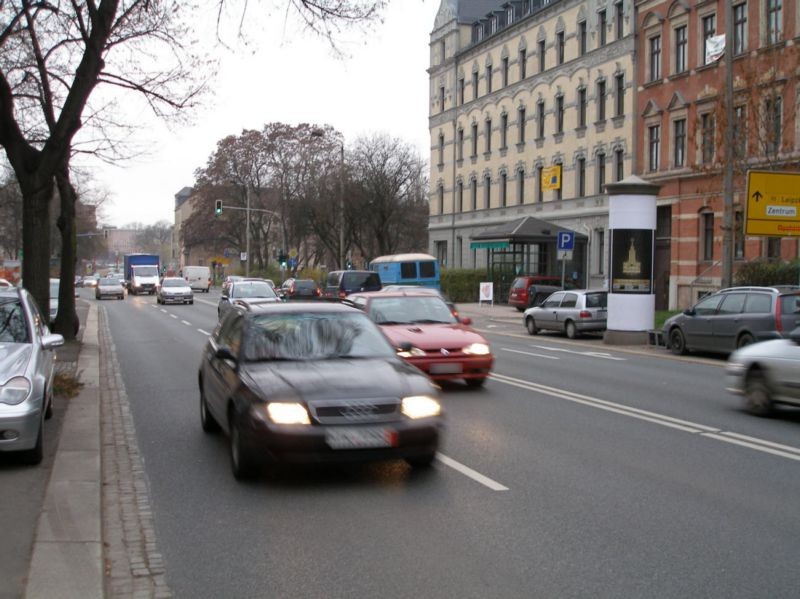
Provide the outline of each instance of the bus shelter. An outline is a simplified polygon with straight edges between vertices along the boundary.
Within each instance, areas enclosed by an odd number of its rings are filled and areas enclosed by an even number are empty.
[[[574,249],[566,254],[565,274],[568,280],[574,280],[578,287],[584,287],[588,268],[588,237],[584,234],[532,217],[527,216],[492,227],[471,237],[470,250],[486,251],[487,276],[494,284],[495,296],[504,302],[508,296],[510,285],[515,277],[521,275],[536,275],[562,277],[562,262],[557,250],[558,233],[571,230],[575,238]]]

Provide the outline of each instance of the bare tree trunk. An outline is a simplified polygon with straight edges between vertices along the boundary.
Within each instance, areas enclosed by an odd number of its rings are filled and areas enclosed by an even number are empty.
[[[74,339],[79,329],[79,322],[75,307],[74,287],[76,254],[75,208],[76,193],[69,178],[68,165],[56,174],[56,183],[59,190],[61,213],[57,221],[57,225],[61,233],[61,263],[60,267],[59,308],[54,327],[54,332],[61,334],[68,340]]]
[[[53,196],[52,178],[35,174],[16,172],[23,196],[23,245],[22,268],[22,283],[34,297],[43,315],[49,314],[49,286],[50,250],[50,202]]]

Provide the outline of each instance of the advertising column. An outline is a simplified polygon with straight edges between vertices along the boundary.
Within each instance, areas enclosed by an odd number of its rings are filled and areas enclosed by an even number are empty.
[[[606,344],[646,344],[648,340],[648,331],[653,328],[655,315],[654,264],[654,243],[656,224],[656,200],[659,187],[634,176],[606,186],[606,191],[609,197],[609,284],[607,328],[604,338]]]

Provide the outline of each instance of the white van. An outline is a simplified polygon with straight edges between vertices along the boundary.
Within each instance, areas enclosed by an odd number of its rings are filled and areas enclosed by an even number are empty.
[[[211,284],[211,275],[210,268],[206,266],[185,266],[183,269],[183,276],[193,291],[209,292]]]

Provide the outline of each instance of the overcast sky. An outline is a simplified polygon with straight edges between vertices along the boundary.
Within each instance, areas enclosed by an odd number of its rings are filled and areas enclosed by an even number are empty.
[[[150,224],[164,220],[173,223],[174,194],[184,187],[193,185],[195,170],[204,166],[219,140],[247,129],[259,129],[269,122],[329,124],[344,134],[346,143],[358,136],[384,132],[414,144],[425,159],[429,159],[428,96],[429,37],[440,0],[392,0],[385,11],[385,23],[346,47],[349,57],[335,59],[326,43],[307,34],[301,36],[289,32],[280,18],[271,20],[270,28],[251,55],[242,52],[221,54],[222,63],[216,85],[216,94],[191,125],[171,130],[161,123],[144,115],[135,141],[139,147],[149,148],[148,154],[122,166],[94,165],[92,175],[111,196],[100,211],[103,224],[122,226],[135,222]],[[283,0],[266,0],[279,5]]]

